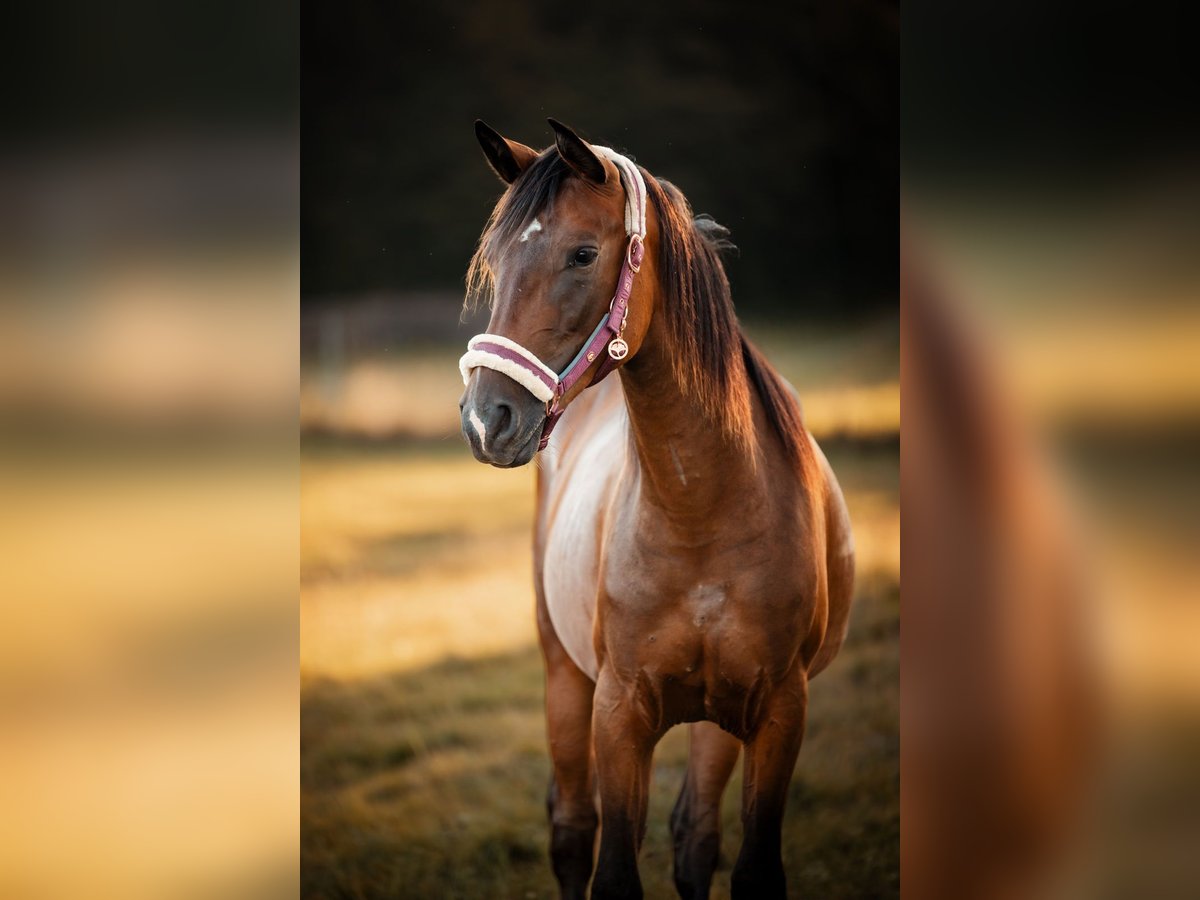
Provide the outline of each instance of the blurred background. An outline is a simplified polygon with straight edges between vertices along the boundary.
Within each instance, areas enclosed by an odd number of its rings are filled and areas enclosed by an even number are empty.
[[[1200,881],[1194,849],[1200,844],[1200,468],[1200,131],[1195,115],[1198,82],[1180,6],[1154,3],[1134,14],[1068,5],[1007,4],[1002,8],[921,1],[904,7],[903,310],[905,547],[909,573],[904,644],[904,890],[918,896],[1187,897]]]
[[[463,276],[475,242],[503,187],[482,158],[471,124],[479,117],[512,139],[540,148],[550,144],[549,115],[636,159],[730,229],[740,252],[726,263],[742,323],[801,394],[808,423],[829,456],[847,494],[860,556],[858,594],[848,642],[839,659],[813,686],[808,732],[789,798],[785,854],[790,892],[812,896],[895,896],[899,882],[899,329],[897,312],[899,13],[895,3],[814,4],[622,3],[590,7],[490,2],[402,7],[355,1],[344,5],[308,4],[304,19],[301,444],[302,891],[310,897],[553,897],[544,797],[549,775],[531,578],[532,470],[499,471],[476,464],[459,433],[457,360],[470,336],[485,329],[487,313],[462,321]],[[683,778],[687,733],[677,728],[659,745],[642,871],[649,897],[673,896],[667,816]],[[729,864],[740,841],[740,770],[724,804],[725,855],[714,896],[729,896]]]
[[[296,419],[299,270],[298,29],[288,4],[176,3],[168,7],[118,0],[100,7],[77,3],[27,5],[5,11],[6,51],[0,64],[5,120],[0,143],[0,681],[0,897],[295,897],[298,865]]]

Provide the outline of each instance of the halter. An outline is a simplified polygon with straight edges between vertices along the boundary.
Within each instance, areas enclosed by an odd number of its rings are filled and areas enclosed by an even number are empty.
[[[565,409],[562,400],[599,356],[601,360],[590,385],[598,384],[628,355],[629,347],[623,338],[634,275],[639,272],[644,255],[644,247],[647,192],[643,177],[635,164],[627,158],[606,147],[594,146],[596,152],[612,161],[618,168],[626,194],[625,227],[629,240],[614,294],[607,313],[575,356],[561,373],[556,373],[542,362],[536,355],[513,340],[500,335],[482,333],[470,339],[467,352],[460,358],[459,366],[465,385],[475,367],[486,367],[502,373],[520,384],[546,405],[547,414],[538,449],[546,448],[551,433]],[[607,344],[607,354],[600,354]]]

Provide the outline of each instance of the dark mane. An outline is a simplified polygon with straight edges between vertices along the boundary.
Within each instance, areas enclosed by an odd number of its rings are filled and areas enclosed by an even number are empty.
[[[798,405],[791,391],[757,349],[743,335],[734,310],[729,286],[720,253],[734,248],[727,230],[708,216],[694,217],[686,198],[671,182],[656,179],[643,168],[642,172],[659,224],[658,268],[668,333],[671,339],[674,375],[684,392],[696,400],[708,418],[746,451],[752,448],[754,435],[750,389],[758,394],[768,419],[793,458],[808,454],[808,446]],[[572,171],[553,148],[543,152],[507,190],[491,214],[470,263],[466,279],[466,310],[492,301],[493,274],[487,259],[495,242],[506,242],[530,219],[554,202],[562,183]]]
[[[642,170],[659,223],[658,255],[664,312],[673,346],[673,366],[677,380],[729,437],[749,450],[754,434],[749,390],[754,386],[770,422],[791,457],[797,458],[808,453],[801,415],[793,393],[742,332],[735,313],[728,281],[719,253],[733,248],[728,231],[708,216],[694,217],[686,198],[671,182],[656,179]]]

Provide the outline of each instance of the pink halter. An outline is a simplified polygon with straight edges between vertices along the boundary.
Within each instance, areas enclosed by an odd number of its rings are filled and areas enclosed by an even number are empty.
[[[599,357],[601,361],[591,382],[596,385],[626,358],[629,348],[623,337],[634,276],[640,269],[644,254],[645,223],[647,194],[643,177],[634,162],[608,148],[596,146],[594,150],[611,160],[618,168],[626,193],[625,226],[629,240],[614,294],[608,312],[576,355],[561,373],[555,373],[534,354],[516,342],[501,335],[478,334],[469,341],[467,351],[460,359],[459,366],[465,385],[473,368],[484,367],[501,372],[516,381],[547,405],[547,414],[538,449],[544,449],[557,422],[564,412],[563,399]]]

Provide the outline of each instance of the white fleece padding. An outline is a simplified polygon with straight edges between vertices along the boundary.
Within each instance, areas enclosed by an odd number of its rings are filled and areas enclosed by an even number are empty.
[[[617,167],[626,191],[625,227],[627,235],[638,234],[641,238],[646,236],[646,211],[645,206],[647,194],[643,177],[636,164],[624,156],[607,147],[593,145],[594,150],[614,163]]]
[[[504,374],[524,387],[540,401],[549,402],[554,396],[554,391],[529,371],[510,360],[496,355],[484,350],[469,350],[460,358],[459,365],[465,385],[469,379],[471,370],[478,367],[486,367]]]
[[[524,358],[544,373],[557,385],[559,381],[558,376],[526,348],[503,336],[484,333],[474,336],[468,343],[468,350],[459,360],[460,371],[465,385],[469,380],[471,370],[477,367],[486,367],[504,374],[523,386],[540,401],[548,402],[555,396],[555,391],[531,372],[512,361],[476,347],[480,342],[488,342],[500,345]]]
[[[538,357],[518,343],[500,335],[483,333],[472,337],[468,343],[468,350],[476,349],[479,342],[489,342],[500,345],[521,356],[540,370],[549,378],[557,383],[558,379],[558,374],[544,364]]]

